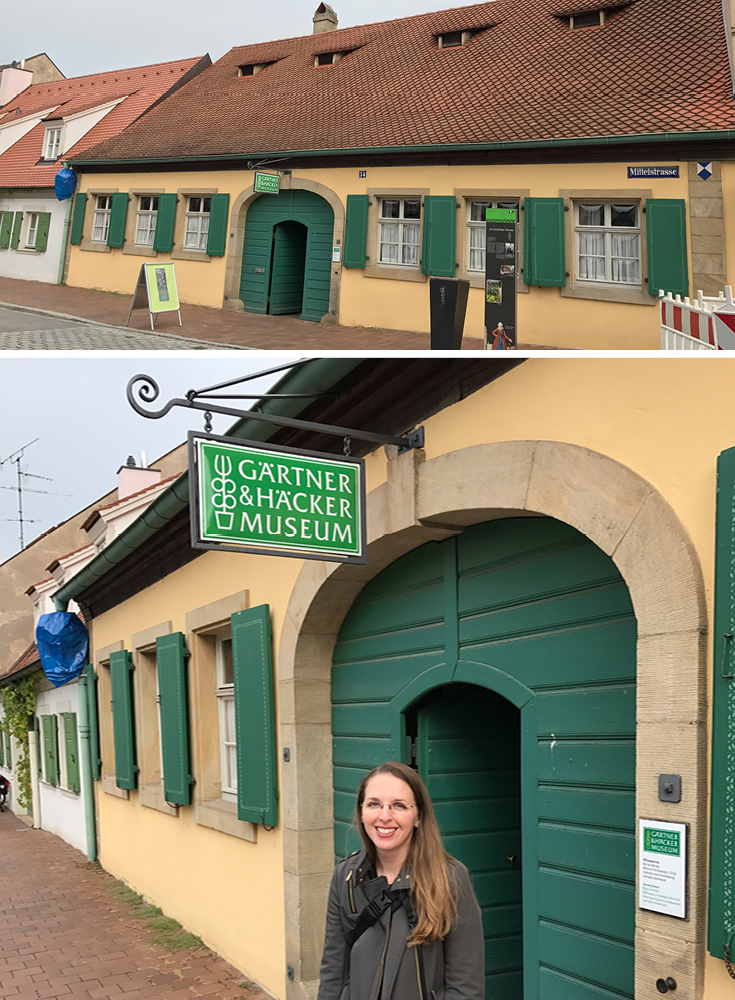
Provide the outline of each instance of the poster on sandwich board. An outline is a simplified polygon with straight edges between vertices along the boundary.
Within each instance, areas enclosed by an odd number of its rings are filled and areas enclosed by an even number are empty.
[[[147,308],[149,313],[151,329],[154,331],[156,315],[163,312],[177,311],[180,327],[181,325],[180,305],[173,262],[154,262],[141,265],[126,324],[128,327],[133,310],[137,308]]]

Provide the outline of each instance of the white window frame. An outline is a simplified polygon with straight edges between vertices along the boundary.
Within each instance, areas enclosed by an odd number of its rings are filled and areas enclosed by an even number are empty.
[[[183,250],[206,253],[211,207],[211,195],[188,195],[183,244]],[[199,211],[194,211],[191,204],[195,199],[199,201],[201,206]],[[209,207],[205,212],[205,205],[209,201]]]
[[[234,688],[234,675],[232,683],[226,680],[225,665],[226,657],[224,646],[229,643],[230,652],[229,657],[232,665],[232,645],[231,630],[227,630],[215,636],[216,648],[216,669],[217,683],[216,694],[218,703],[219,719],[220,754],[221,776],[221,796],[226,801],[237,802],[237,755],[234,707],[235,703]]]
[[[47,126],[45,130],[44,141],[44,150],[43,159],[55,161],[61,154],[61,149],[62,125],[55,125],[53,126]]]
[[[501,208],[512,208],[516,210],[518,222],[520,219],[520,213],[521,199],[506,199],[474,197],[467,197],[466,202],[466,224],[467,234],[466,238],[467,262],[466,270],[473,275],[485,275],[486,250],[485,245],[486,225],[485,220],[472,220],[472,204],[481,204],[488,208],[494,209]],[[481,256],[482,268],[472,268],[473,253]],[[473,247],[473,236],[477,242]]]
[[[39,219],[41,213],[36,212],[29,212],[25,229],[25,234],[23,242],[24,249],[29,250],[35,250]]]
[[[138,196],[134,245],[152,248],[155,240],[159,194],[142,194]],[[150,208],[142,208],[145,199],[150,199]]]
[[[108,239],[111,211],[112,194],[97,194],[96,201],[91,238],[92,242],[100,242],[106,244]],[[102,207],[100,203],[104,198],[107,203],[106,207]],[[97,235],[99,229],[102,235]]]
[[[422,197],[414,195],[399,195],[391,196],[385,195],[378,198],[379,209],[378,230],[377,262],[378,266],[404,269],[417,272],[420,268],[421,248]],[[415,219],[406,219],[404,214],[406,201],[419,202],[419,216]],[[393,245],[398,247],[398,261],[383,260],[383,245]],[[393,218],[383,216],[385,202],[399,202],[399,216]],[[398,226],[398,242],[383,240],[384,229],[388,226]],[[404,251],[406,247],[416,247],[416,261],[408,263],[403,261]],[[416,243],[409,243],[404,240],[405,234],[408,229],[416,231],[417,239]]]
[[[585,287],[596,287],[622,289],[641,291],[643,287],[643,245],[641,220],[642,204],[638,198],[591,198],[575,198],[573,202],[575,280],[578,285]],[[638,281],[613,280],[612,275],[612,239],[613,235],[625,235],[636,236],[638,240],[638,257],[619,258],[638,261]],[[595,234],[604,236],[604,254],[598,255],[604,258],[604,278],[594,278],[582,277],[581,257],[598,256],[589,254],[582,255],[580,251],[581,237],[586,234]],[[611,205],[634,205],[636,209],[636,219],[637,223],[635,227],[612,226],[611,217]],[[580,207],[585,204],[602,204],[604,211],[603,226],[581,225],[579,219]]]

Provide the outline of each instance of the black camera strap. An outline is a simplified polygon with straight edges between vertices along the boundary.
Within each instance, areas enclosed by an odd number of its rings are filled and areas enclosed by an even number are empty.
[[[360,913],[348,941],[348,948],[352,948],[361,935],[378,921],[381,915],[388,910],[394,912],[402,905],[406,907],[410,917],[413,913],[408,896],[408,891],[403,889],[393,892],[383,888],[381,893],[374,897],[366,907]]]

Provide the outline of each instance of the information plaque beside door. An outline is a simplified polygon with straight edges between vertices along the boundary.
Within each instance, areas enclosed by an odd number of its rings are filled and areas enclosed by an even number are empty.
[[[639,907],[682,919],[686,917],[687,825],[654,820],[639,819]]]
[[[365,564],[366,560],[364,461],[359,459],[242,441],[238,439],[189,432],[189,470],[191,547]]]

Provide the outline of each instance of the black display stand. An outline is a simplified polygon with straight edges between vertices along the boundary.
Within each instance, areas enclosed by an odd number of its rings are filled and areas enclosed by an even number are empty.
[[[431,350],[461,350],[469,287],[469,281],[462,279],[430,277],[430,314]]]

